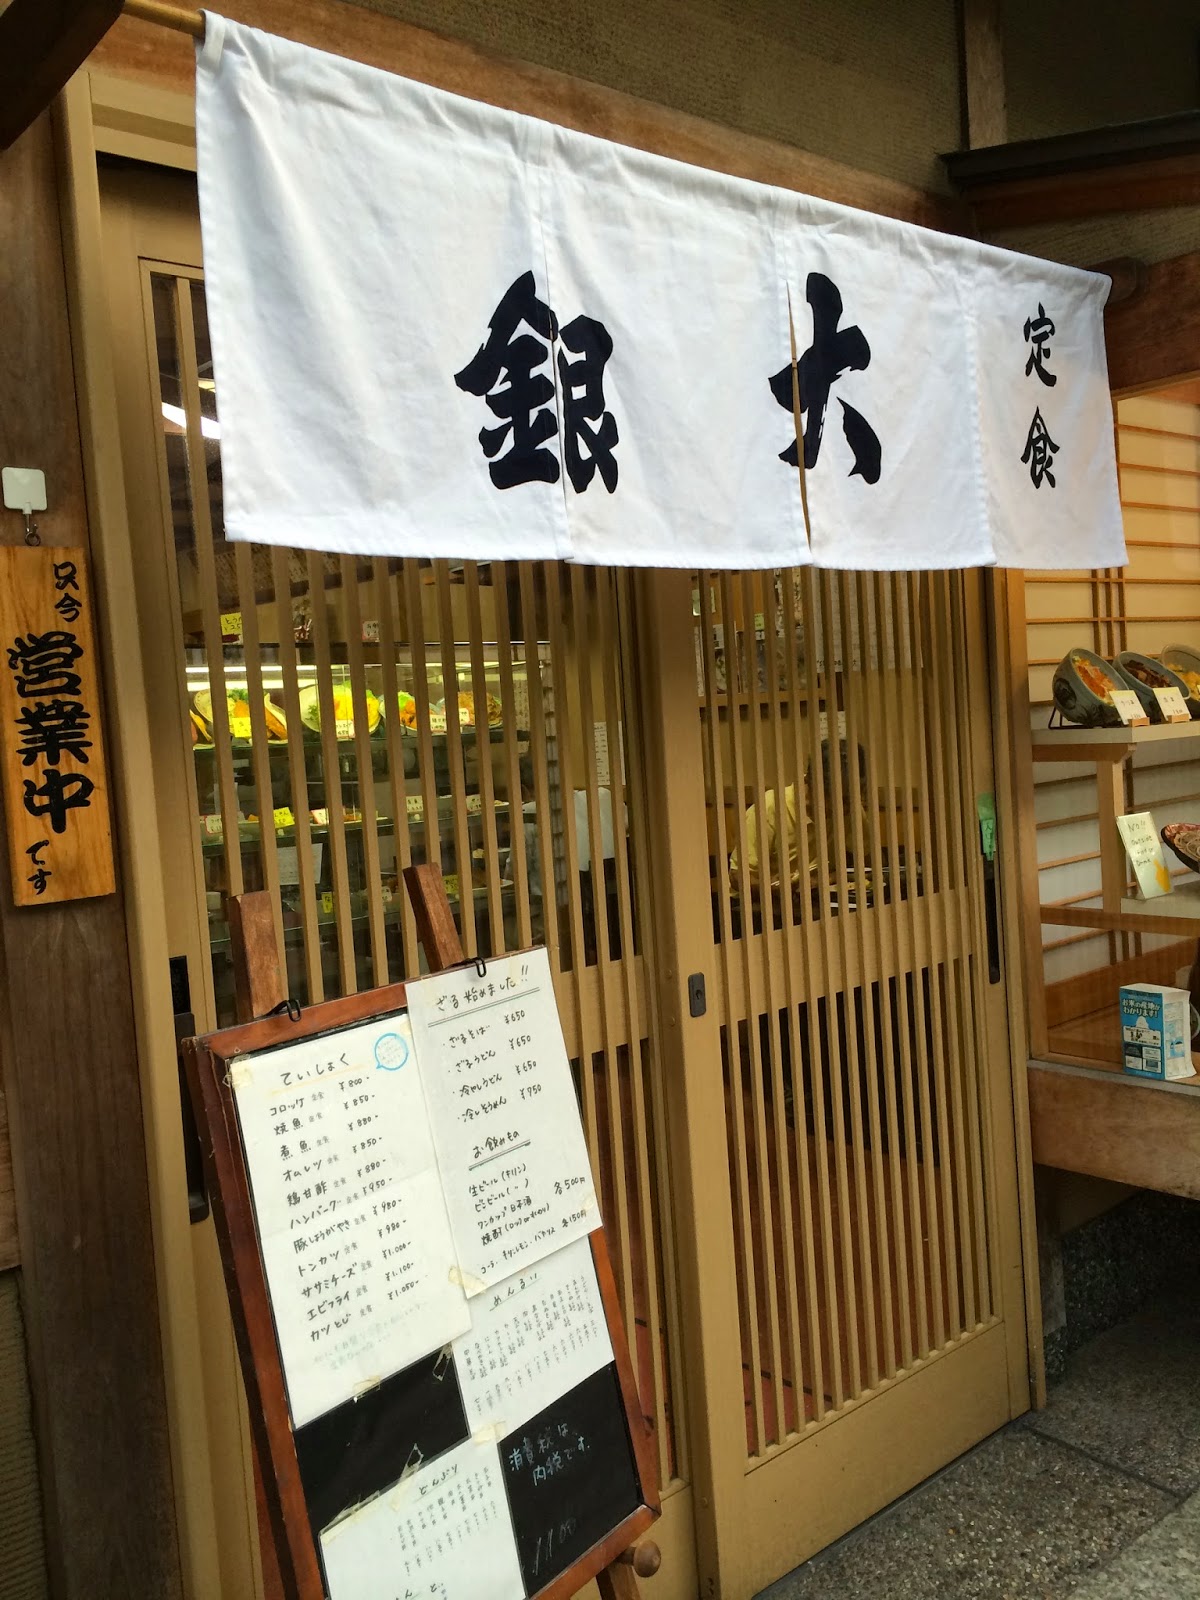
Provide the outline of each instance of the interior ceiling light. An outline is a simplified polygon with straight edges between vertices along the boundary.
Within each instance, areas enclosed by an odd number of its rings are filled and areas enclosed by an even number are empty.
[[[186,428],[186,412],[181,408],[164,402],[161,406],[162,416],[168,421],[182,429]],[[221,436],[219,420],[201,416],[201,428],[202,436],[210,439],[219,440]]]

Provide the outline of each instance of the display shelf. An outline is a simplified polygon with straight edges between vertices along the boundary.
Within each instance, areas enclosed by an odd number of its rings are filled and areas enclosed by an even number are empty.
[[[1191,1198],[1200,1198],[1200,1077],[1173,1082],[1137,1078],[1113,1066],[1098,1063],[1074,1064],[1036,1060],[1029,1062],[1028,1079],[1033,1159],[1041,1165]]]
[[[1176,884],[1171,894],[1147,900],[1137,896],[1123,895],[1116,906],[1057,905],[1050,903],[1040,905],[1040,920],[1043,926],[1088,928],[1100,931],[1124,931],[1200,938],[1200,879],[1191,878]]]
[[[1100,728],[1066,727],[1040,729],[1032,731],[1032,753],[1034,761],[1045,762],[1058,761],[1117,762],[1132,754],[1138,747],[1200,739],[1200,722],[1194,721],[1189,723],[1159,724],[1132,727]]]

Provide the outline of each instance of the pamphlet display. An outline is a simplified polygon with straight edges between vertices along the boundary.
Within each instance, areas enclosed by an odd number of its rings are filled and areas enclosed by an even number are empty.
[[[528,951],[308,1009],[299,1020],[275,1016],[189,1045],[193,1095],[210,1136],[210,1182],[264,1474],[278,1531],[280,1567],[290,1600],[393,1600],[408,1594],[436,1594],[443,1600],[515,1600],[571,1594],[605,1569],[657,1516],[656,1490],[545,951]]]

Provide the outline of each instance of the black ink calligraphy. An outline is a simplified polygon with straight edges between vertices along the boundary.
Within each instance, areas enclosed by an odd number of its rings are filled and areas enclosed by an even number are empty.
[[[1060,447],[1052,438],[1047,424],[1039,408],[1035,408],[1020,461],[1028,467],[1031,481],[1035,489],[1040,489],[1043,483],[1056,488],[1053,464]],[[1024,325],[1024,342],[1030,346],[1024,369],[1026,378],[1036,376],[1047,388],[1057,385],[1057,375],[1047,369],[1052,356],[1049,340],[1056,336],[1056,325],[1039,301],[1036,317],[1027,318]]]
[[[1031,346],[1025,369],[1026,376],[1035,373],[1045,386],[1052,387],[1057,384],[1057,375],[1048,371],[1046,365],[1052,353],[1047,342],[1057,333],[1054,322],[1046,313],[1043,305],[1039,302],[1037,318],[1027,319],[1024,325],[1024,340]]]
[[[55,604],[55,610],[69,624],[75,624],[82,612],[77,569],[73,561],[54,562],[54,585],[59,597]]]
[[[90,713],[81,701],[53,698],[22,707],[17,722],[19,733],[19,753],[25,766],[33,765],[40,756],[48,765],[58,766],[64,751],[86,765],[88,761],[87,751],[92,748],[92,741],[87,737]]]
[[[790,362],[769,380],[776,402],[792,413],[794,379],[798,379],[801,411],[807,418],[803,428],[805,471],[811,471],[818,463],[831,387],[848,372],[867,370],[872,356],[866,336],[858,325],[839,327],[843,312],[842,296],[836,284],[822,273],[809,273],[806,284],[806,298],[813,314],[813,340],[794,367]],[[882,469],[882,447],[876,432],[864,416],[840,397],[843,433],[854,459],[849,476],[860,475],[867,484],[878,483]],[[798,446],[795,440],[780,455],[780,459],[794,466],[798,465]]]
[[[1051,437],[1039,408],[1035,411],[1021,459],[1029,468],[1031,479],[1035,488],[1040,488],[1044,479],[1053,488],[1057,484],[1052,470],[1053,458],[1060,447]]]
[[[52,876],[50,869],[45,866],[41,859],[42,853],[49,848],[50,840],[42,839],[29,846],[24,852],[30,857],[35,870],[27,879],[39,897],[45,893],[49,878]]]
[[[484,400],[499,424],[483,428],[478,435],[495,488],[507,489],[531,482],[557,483],[562,468],[551,442],[557,442],[558,427],[552,378],[541,369],[549,363],[555,339],[562,343],[556,361],[562,394],[563,451],[567,475],[576,492],[586,491],[597,471],[609,494],[616,488],[618,472],[614,451],[620,437],[615,419],[606,407],[603,373],[614,347],[604,324],[581,314],[560,330],[553,310],[538,297],[534,274],[528,271],[516,279],[503,296],[489,321],[489,335],[472,359],[454,376],[457,387]]]
[[[23,783],[23,804],[30,816],[45,818],[53,834],[65,833],[70,811],[90,805],[96,782],[86,774],[59,771],[64,757],[86,766],[94,741],[89,737],[91,713],[79,697],[82,679],[77,667],[85,652],[73,631],[52,629],[15,638],[6,655],[18,697],[33,703],[21,706],[15,722],[18,735],[17,753],[26,768],[41,764],[40,778],[26,778]],[[76,563],[66,560],[52,564],[56,609],[69,622],[77,621],[83,610]],[[36,871],[28,880],[39,895],[44,893],[51,870],[30,850]],[[39,853],[50,846],[47,839],[35,847]]]
[[[82,774],[63,774],[53,767],[48,767],[43,774],[44,782],[39,786],[34,780],[26,779],[24,783],[24,802],[26,810],[35,817],[47,816],[51,829],[58,834],[65,832],[68,811],[88,805],[95,786],[90,778]]]
[[[74,634],[60,630],[51,630],[43,634],[31,634],[25,638],[18,636],[8,650],[8,666],[14,673],[17,693],[23,698],[42,693],[76,695],[80,692],[81,678],[73,669],[83,654]]]

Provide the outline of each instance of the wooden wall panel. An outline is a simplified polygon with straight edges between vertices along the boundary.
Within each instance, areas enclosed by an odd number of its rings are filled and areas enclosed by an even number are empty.
[[[180,1588],[139,1081],[123,906],[120,895],[55,907],[15,909],[6,888],[0,890],[0,1050],[12,1137],[32,1380],[54,1592],[64,1600],[120,1594],[123,1600],[175,1600]],[[85,544],[87,529],[50,124],[43,116],[0,160],[0,459],[45,470],[50,508],[39,518],[45,543]],[[0,540],[15,544],[24,537],[20,517],[0,512]]]
[[[961,203],[782,143],[747,133],[543,67],[518,62],[338,0],[232,0],[222,11],[236,20],[454,92],[698,165],[950,231],[971,232],[967,210]],[[88,60],[92,69],[138,78],[162,88],[190,93],[195,82],[192,39],[131,18],[122,18]]]
[[[0,1273],[0,1412],[0,1591],[7,1600],[48,1600],[48,1588],[37,1464],[30,1413],[31,1400],[26,1371],[26,1356],[19,1291],[19,1273]]]
[[[1149,266],[1143,292],[1110,308],[1104,319],[1110,383],[1114,393],[1137,393],[1200,374],[1200,250]]]
[[[0,1271],[16,1266],[19,1261],[14,1189],[6,1102],[2,1086],[0,1086]]]

